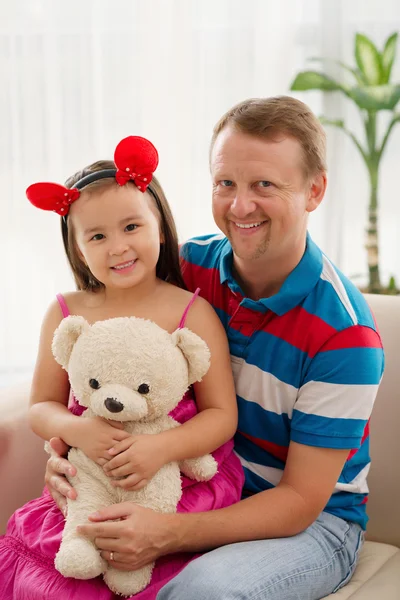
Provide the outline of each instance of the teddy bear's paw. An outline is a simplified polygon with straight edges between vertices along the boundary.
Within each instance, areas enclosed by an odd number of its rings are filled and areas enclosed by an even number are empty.
[[[110,590],[117,594],[128,597],[133,595],[143,590],[150,582],[152,571],[154,566],[154,562],[136,571],[125,572],[127,571],[119,571],[110,567],[104,575],[104,579]]]
[[[75,538],[62,543],[60,549],[55,558],[55,567],[63,576],[78,579],[86,580],[96,577],[105,571],[107,563],[101,557],[99,552],[90,541],[84,538]]]
[[[184,460],[180,464],[181,471],[187,476],[198,481],[208,481],[218,472],[218,464],[211,454],[206,455],[198,458]]]

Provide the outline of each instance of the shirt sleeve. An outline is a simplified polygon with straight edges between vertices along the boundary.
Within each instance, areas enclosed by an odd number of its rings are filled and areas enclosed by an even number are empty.
[[[365,326],[355,325],[333,335],[312,359],[307,369],[294,406],[291,425],[291,440],[305,445],[341,449],[356,449],[360,447],[364,431],[370,416],[384,369],[384,355],[380,336],[374,329]]]

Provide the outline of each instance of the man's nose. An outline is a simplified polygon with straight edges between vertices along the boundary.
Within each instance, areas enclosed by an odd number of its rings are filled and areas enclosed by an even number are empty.
[[[231,213],[238,218],[242,219],[251,214],[256,210],[256,204],[252,198],[250,192],[244,191],[239,192],[239,189],[235,196],[231,205]]]

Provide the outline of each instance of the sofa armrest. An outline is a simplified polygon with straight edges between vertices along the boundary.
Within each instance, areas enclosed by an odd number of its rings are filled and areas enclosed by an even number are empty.
[[[30,429],[27,418],[29,398],[30,382],[8,388],[0,389],[0,480],[2,484],[2,489],[7,491],[1,494],[0,513],[0,534],[4,533],[7,522],[12,513],[26,502],[40,495],[44,486],[44,472],[47,456],[44,450],[43,440],[36,436]]]

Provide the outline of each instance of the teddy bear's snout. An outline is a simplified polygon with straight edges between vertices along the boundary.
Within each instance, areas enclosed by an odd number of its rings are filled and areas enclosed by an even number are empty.
[[[106,399],[104,403],[106,408],[112,413],[116,413],[120,412],[124,409],[124,405],[113,397],[110,397]]]

